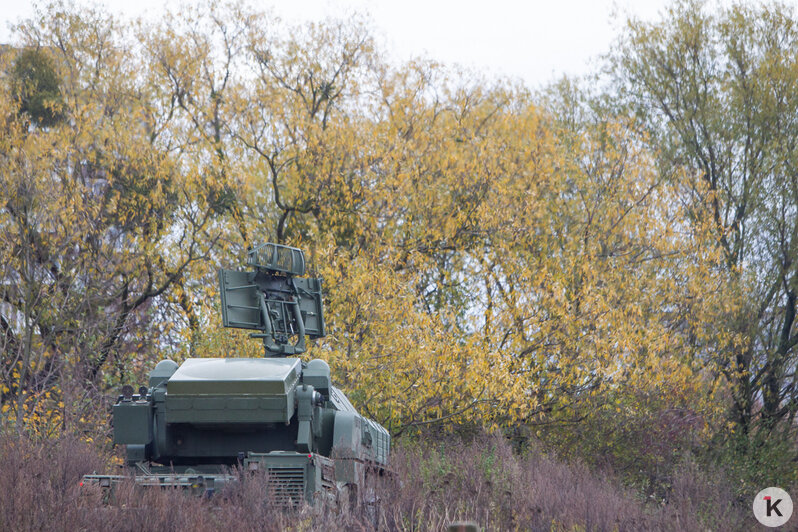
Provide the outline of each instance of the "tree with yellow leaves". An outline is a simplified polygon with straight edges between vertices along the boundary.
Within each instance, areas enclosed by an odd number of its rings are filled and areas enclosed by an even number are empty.
[[[128,377],[132,357],[151,358],[141,350],[158,343],[149,330],[151,303],[183,278],[191,264],[206,258],[218,239],[211,226],[215,213],[205,194],[202,164],[174,153],[165,129],[171,119],[168,110],[124,48],[125,42],[113,19],[96,12],[81,14],[57,12],[49,14],[47,23],[30,22],[19,26],[20,46],[3,54],[3,72],[9,72],[0,97],[2,128],[0,235],[3,268],[0,284],[3,335],[2,382],[4,412],[14,411],[17,428],[23,429],[26,415],[39,409],[39,398],[70,392],[66,388],[86,389],[84,381],[95,386],[106,368],[120,380]],[[41,97],[42,85],[29,83],[20,74],[31,56],[50,69],[48,76],[60,81]],[[44,99],[47,119],[28,102]]]
[[[588,408],[625,408],[636,398],[660,387],[709,416],[713,379],[702,380],[685,322],[693,289],[714,280],[701,247],[682,230],[690,216],[679,204],[683,173],[664,180],[657,167],[657,156],[632,119],[617,112],[576,117],[587,106],[570,103],[566,88],[550,103],[509,82],[486,80],[421,60],[396,67],[385,62],[363,23],[334,21],[285,29],[276,20],[238,5],[210,4],[152,24],[125,25],[96,11],[81,14],[58,7],[19,28],[20,50],[38,49],[60,80],[56,93],[51,83],[25,81],[23,56],[4,54],[5,71],[20,74],[3,84],[2,186],[6,203],[0,209],[2,246],[3,404],[21,426],[40,393],[98,387],[104,392],[130,375],[141,376],[160,357],[256,355],[257,345],[220,327],[215,269],[237,263],[246,247],[270,239],[307,249],[311,268],[325,280],[328,333],[306,356],[325,358],[356,405],[398,434],[429,425],[462,423],[510,430],[519,425],[579,420]],[[34,120],[31,94],[41,88],[46,114]]]

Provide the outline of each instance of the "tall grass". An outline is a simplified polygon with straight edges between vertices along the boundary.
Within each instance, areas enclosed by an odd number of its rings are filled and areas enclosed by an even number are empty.
[[[481,434],[471,440],[411,442],[398,445],[392,455],[393,474],[368,485],[351,505],[325,504],[286,511],[269,503],[267,477],[250,477],[208,500],[173,491],[140,490],[129,484],[120,485],[111,501],[105,501],[99,489],[79,487],[82,474],[102,469],[107,459],[88,445],[66,436],[54,441],[34,442],[14,436],[0,436],[0,530],[96,530],[143,531],[214,530],[237,531],[284,530],[442,530],[452,521],[473,520],[486,530],[609,531],[674,530],[746,530],[755,526],[746,504],[737,504],[718,478],[708,476],[692,464],[686,464],[675,479],[667,503],[647,504],[621,488],[614,479],[595,474],[583,466],[560,463],[534,447],[518,456],[504,439]]]

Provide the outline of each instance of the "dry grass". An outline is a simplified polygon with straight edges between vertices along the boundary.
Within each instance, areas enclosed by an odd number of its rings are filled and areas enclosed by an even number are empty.
[[[209,500],[191,497],[177,491],[141,491],[128,484],[119,487],[112,502],[103,504],[101,492],[78,487],[82,474],[103,469],[104,458],[89,446],[65,436],[55,441],[36,443],[14,437],[0,437],[0,530],[164,530],[215,530],[238,531],[283,530],[441,530],[454,520],[474,520],[487,530],[594,530],[598,531],[685,530],[748,530],[753,524],[746,505],[734,505],[731,492],[688,463],[675,480],[667,504],[645,505],[611,479],[600,477],[583,466],[562,464],[534,449],[519,457],[503,439],[482,435],[470,441],[412,443],[399,446],[392,455],[394,476],[375,485],[366,497],[374,502],[361,501],[355,506],[342,509],[329,505],[286,512],[268,503],[268,480],[262,477],[247,478],[241,484]]]

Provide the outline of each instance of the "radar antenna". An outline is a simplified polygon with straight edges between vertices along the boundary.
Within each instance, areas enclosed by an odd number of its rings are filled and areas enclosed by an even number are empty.
[[[296,248],[270,243],[265,243],[248,251],[247,264],[252,267],[252,271],[219,270],[220,292],[223,323],[225,327],[260,330],[259,334],[253,332],[249,337],[262,339],[266,357],[283,356],[303,353],[306,349],[305,337],[314,339],[325,336],[322,301],[321,278],[310,278],[302,277],[305,273],[305,260],[303,252]]]

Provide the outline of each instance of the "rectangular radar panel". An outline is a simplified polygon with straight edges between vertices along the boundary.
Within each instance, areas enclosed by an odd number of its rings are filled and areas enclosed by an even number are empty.
[[[228,327],[261,330],[263,329],[263,321],[259,304],[258,287],[254,282],[254,273],[220,269],[219,273],[223,326]]]
[[[299,298],[300,310],[303,318],[306,334],[309,338],[313,339],[325,336],[325,327],[323,313],[322,290],[321,285],[323,281],[319,278],[296,278],[293,280],[299,294]]]
[[[321,284],[321,278],[295,278],[266,271],[246,272],[221,269],[219,272],[223,325],[229,327],[266,331],[272,334],[291,336],[299,332],[294,308],[298,304],[306,336],[312,339],[323,337],[325,333]],[[268,311],[269,323],[265,323],[264,315],[261,307],[261,300]]]

